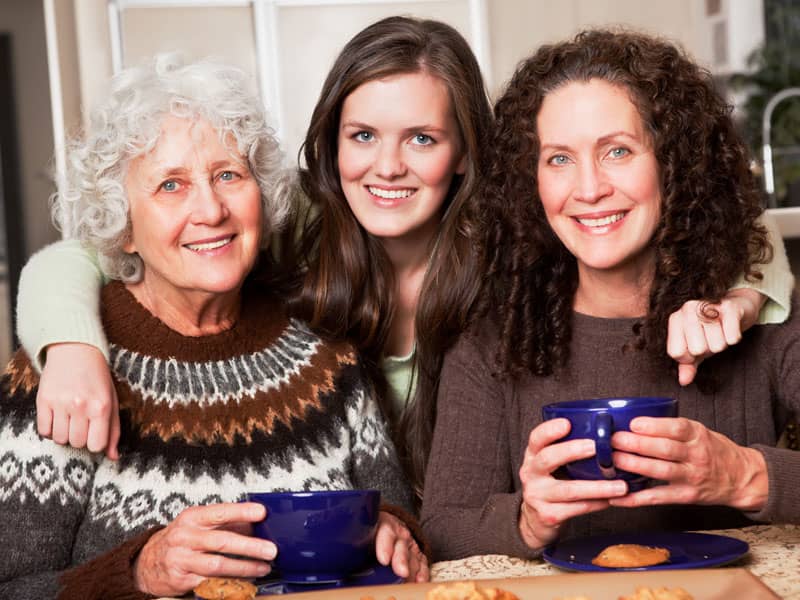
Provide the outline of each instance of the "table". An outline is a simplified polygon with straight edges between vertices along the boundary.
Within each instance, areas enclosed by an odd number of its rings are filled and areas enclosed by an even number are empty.
[[[730,566],[746,568],[756,575],[778,595],[787,600],[800,600],[800,526],[790,525],[764,525],[735,529],[706,532],[734,537],[750,543],[750,553]],[[452,561],[438,562],[432,565],[432,580],[439,581],[462,579],[482,579],[560,574],[564,572],[539,559],[527,560],[500,555],[480,555]]]

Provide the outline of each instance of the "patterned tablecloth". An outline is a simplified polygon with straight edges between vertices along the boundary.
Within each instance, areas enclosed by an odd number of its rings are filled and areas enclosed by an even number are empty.
[[[790,600],[800,600],[800,526],[786,525],[768,526],[753,526],[741,529],[721,530],[707,532],[739,538],[750,544],[750,553],[730,566],[747,568],[782,598]],[[459,560],[439,562],[432,565],[432,580],[437,581],[461,579],[481,579],[559,574],[564,572],[539,559],[527,560],[500,555],[481,555]]]

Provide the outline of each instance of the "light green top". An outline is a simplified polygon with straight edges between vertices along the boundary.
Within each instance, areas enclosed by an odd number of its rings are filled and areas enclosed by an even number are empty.
[[[389,399],[393,405],[395,415],[400,415],[406,409],[409,399],[413,397],[416,389],[416,379],[413,368],[415,352],[415,347],[406,356],[387,356],[381,362],[381,366],[388,385]]]
[[[85,249],[76,240],[65,240],[50,245],[33,255],[23,269],[20,277],[17,307],[17,332],[23,346],[30,356],[35,357],[34,364],[41,370],[44,358],[43,352],[48,345],[61,342],[79,342],[95,346],[108,358],[108,346],[100,319],[99,302],[100,290],[106,279],[100,267],[95,253]],[[781,323],[788,317],[794,280],[782,240],[771,217],[765,215],[761,218],[767,226],[775,256],[770,264],[761,266],[763,278],[760,282],[750,282],[740,279],[733,287],[750,287],[769,297],[759,316],[759,323]],[[402,411],[415,383],[412,372],[413,350],[407,357],[387,357],[382,363],[395,406]]]

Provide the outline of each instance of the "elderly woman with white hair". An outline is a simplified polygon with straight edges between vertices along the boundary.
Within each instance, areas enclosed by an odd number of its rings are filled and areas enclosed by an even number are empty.
[[[35,401],[38,378],[28,356],[20,351],[10,363],[0,383],[0,598],[131,598],[184,594],[209,575],[255,577],[267,574],[277,550],[272,543],[246,535],[249,524],[265,518],[263,506],[242,501],[246,491],[378,488],[384,497],[376,543],[376,558],[402,576],[426,579],[428,565],[408,529],[414,522],[399,507],[411,507],[411,497],[357,353],[347,343],[331,343],[316,336],[302,323],[286,317],[280,288],[251,275],[269,234],[277,229],[290,207],[278,144],[240,71],[209,62],[184,64],[176,56],[161,55],[148,65],[127,70],[115,78],[109,99],[94,114],[87,136],[70,149],[68,185],[54,200],[54,216],[66,233],[99,252],[105,271],[116,279],[102,291],[103,322],[111,342],[112,370],[121,412],[121,460],[58,445],[37,435]]]

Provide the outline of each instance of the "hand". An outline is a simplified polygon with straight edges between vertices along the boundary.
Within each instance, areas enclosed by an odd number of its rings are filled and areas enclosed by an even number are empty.
[[[598,481],[588,480],[559,480],[551,474],[569,462],[594,456],[596,452],[594,441],[587,439],[578,439],[555,443],[569,433],[570,423],[565,419],[553,419],[542,423],[532,430],[520,472],[523,496],[519,526],[523,539],[531,548],[541,548],[555,540],[562,525],[571,518],[605,509],[610,505],[608,499],[623,496],[627,491],[627,485],[621,480]]]
[[[138,590],[156,596],[180,596],[193,589],[205,578],[213,576],[234,577],[260,577],[269,573],[271,567],[266,561],[274,560],[277,550],[272,542],[247,535],[249,524],[263,520],[267,514],[263,505],[252,503],[227,503],[192,507],[185,510],[164,529],[154,534],[141,550],[134,564],[134,580]],[[249,558],[229,558],[226,554]]]
[[[668,326],[667,353],[678,362],[679,383],[684,386],[688,385],[693,381],[700,363],[709,356],[722,351],[740,341],[743,333],[757,321],[759,312],[767,298],[755,290],[744,288],[729,291],[719,304],[715,304],[694,300],[686,302],[681,308],[670,316]]]
[[[105,450],[108,457],[115,460],[119,457],[117,445],[120,437],[120,425],[117,395],[108,366],[102,353],[93,346],[80,343],[59,343],[47,347],[47,360],[41,375],[36,401],[38,430],[41,437],[51,438],[58,444],[68,444],[76,448],[86,447],[93,452]]]
[[[377,560],[383,565],[391,565],[394,573],[410,582],[425,582],[429,580],[430,573],[427,559],[421,551],[407,527],[397,517],[385,512],[380,512],[375,544]]]
[[[652,487],[609,502],[613,505],[629,507],[659,504],[725,505],[746,511],[762,509],[768,497],[768,475],[763,455],[757,450],[740,446],[725,436],[709,429],[699,422],[683,418],[663,418],[639,417],[631,421],[630,432],[618,431],[612,437],[615,467],[667,482],[667,485]]]

